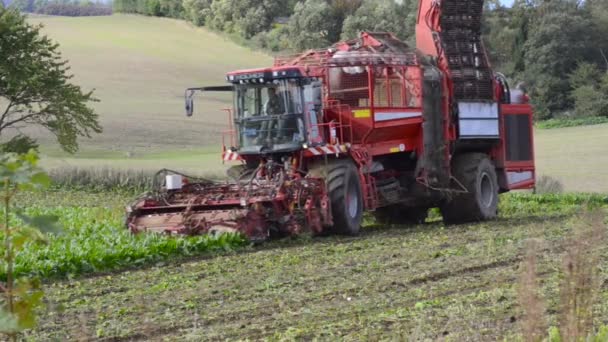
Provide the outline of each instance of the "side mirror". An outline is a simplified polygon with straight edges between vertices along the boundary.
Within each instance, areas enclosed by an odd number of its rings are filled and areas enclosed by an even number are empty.
[[[209,91],[228,91],[232,92],[235,88],[231,85],[232,86],[217,86],[203,87],[187,88],[184,95],[186,115],[190,118],[194,112],[194,100],[193,98],[196,91],[206,92]]]
[[[192,94],[188,94],[185,99],[185,106],[186,114],[189,118],[190,117],[193,115],[194,109],[194,100]]]

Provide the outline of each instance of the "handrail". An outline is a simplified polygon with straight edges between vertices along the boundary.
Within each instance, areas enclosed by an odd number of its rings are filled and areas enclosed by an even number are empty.
[[[343,55],[330,55],[326,51],[318,53],[308,53],[296,55],[280,56],[275,57],[274,67],[289,66],[306,66],[329,67],[345,67],[375,65],[419,65],[418,57],[415,52],[407,53],[388,53],[364,51],[353,51]]]

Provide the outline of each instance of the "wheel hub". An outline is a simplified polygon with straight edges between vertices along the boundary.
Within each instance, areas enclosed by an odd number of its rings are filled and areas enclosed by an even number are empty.
[[[348,191],[347,196],[347,209],[348,213],[351,218],[356,218],[356,217],[358,213],[358,208],[359,202],[358,204],[358,199],[354,191]]]
[[[484,172],[481,176],[480,185],[480,196],[481,204],[486,208],[491,206],[494,200],[495,193],[493,184],[489,174]]]

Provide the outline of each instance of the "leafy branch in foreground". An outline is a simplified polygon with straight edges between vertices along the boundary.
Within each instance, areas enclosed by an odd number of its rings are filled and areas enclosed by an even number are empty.
[[[54,134],[62,148],[69,152],[75,152],[78,148],[77,137],[90,137],[92,133],[100,133],[102,129],[98,122],[98,116],[87,104],[92,101],[97,101],[91,92],[83,92],[80,87],[70,82],[73,76],[68,73],[70,69],[66,61],[62,59],[58,46],[40,32],[40,26],[34,26],[27,23],[24,16],[14,9],[6,9],[0,6],[0,136],[30,125],[42,126]],[[27,142],[23,135],[17,135],[21,142]]]
[[[40,289],[40,282],[36,279],[30,279],[23,277],[16,279],[14,275],[15,255],[29,243],[42,243],[46,241],[43,232],[56,231],[55,223],[58,217],[48,216],[28,216],[12,207],[12,202],[15,195],[20,191],[44,187],[50,185],[50,178],[37,165],[38,157],[34,150],[22,155],[8,153],[0,156],[0,198],[3,208],[2,232],[4,236],[2,248],[2,270],[6,275],[6,283],[0,287],[5,296],[0,311],[0,331],[8,335],[12,341],[16,340],[18,331],[35,326],[35,309],[40,306],[43,293]],[[25,225],[16,226],[11,218],[12,213],[17,215]]]

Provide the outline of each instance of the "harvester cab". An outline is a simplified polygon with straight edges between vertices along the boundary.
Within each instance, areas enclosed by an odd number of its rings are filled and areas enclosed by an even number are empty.
[[[191,116],[194,106],[192,94],[196,91],[231,91],[235,102],[229,113],[229,129],[224,137],[222,161],[237,164],[229,169],[232,180],[212,182],[169,173],[163,184],[128,208],[127,226],[134,232],[146,231],[187,234],[239,232],[254,240],[263,240],[271,236],[293,235],[305,230],[317,234],[332,233],[354,235],[359,232],[363,211],[370,211],[382,223],[422,223],[429,209],[439,207],[446,223],[488,220],[496,217],[499,193],[535,187],[535,173],[531,106],[525,101],[516,101],[505,77],[492,70],[481,41],[482,0],[421,0],[416,30],[417,48],[412,48],[387,32],[363,32],[359,38],[335,44],[327,49],[311,50],[292,56],[277,57],[272,67],[227,73],[228,86],[193,88],[186,90],[186,113]]]
[[[249,155],[290,153],[301,149],[307,141],[304,117],[305,108],[311,103],[313,95],[311,90],[314,89],[314,80],[302,77],[297,70],[287,70],[280,72],[276,71],[272,72],[232,74],[228,76],[229,81],[233,83],[235,88],[234,97],[234,126],[238,153],[243,156]],[[319,100],[321,95],[319,92],[317,96]]]

